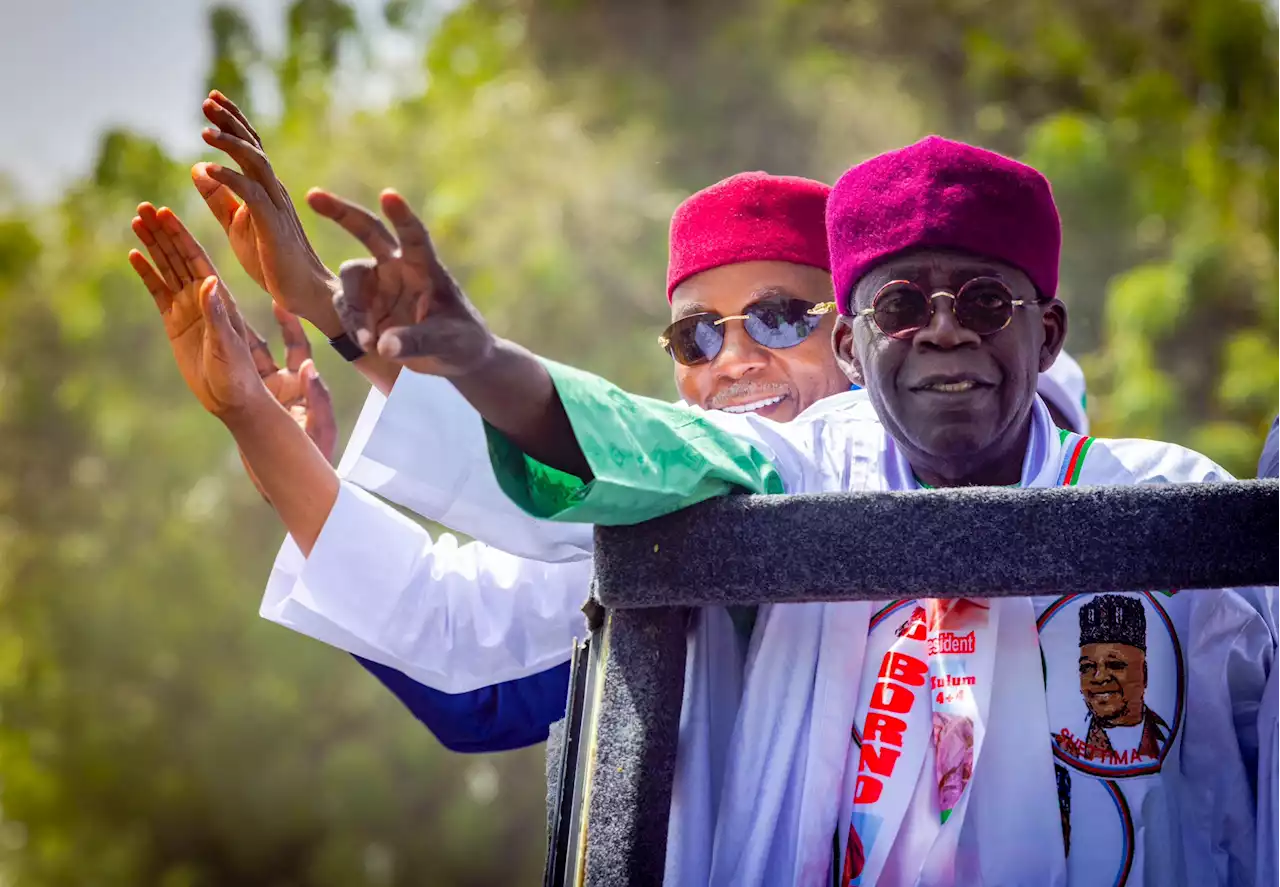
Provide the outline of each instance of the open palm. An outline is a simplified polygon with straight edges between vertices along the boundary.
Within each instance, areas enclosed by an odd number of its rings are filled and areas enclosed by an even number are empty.
[[[192,393],[206,410],[220,418],[247,404],[262,386],[244,337],[244,326],[232,299],[220,282],[207,256],[172,212],[143,203],[133,221],[133,230],[150,254],[151,263],[136,249],[129,254],[130,263],[156,302],[179,370]],[[233,335],[225,337],[211,327],[210,307],[224,309]]]
[[[280,328],[285,348],[284,367],[277,364],[266,341],[249,325],[245,323],[245,332],[256,370],[270,393],[289,413],[327,459],[331,462],[336,448],[337,426],[331,398],[313,362],[310,346],[300,321],[276,305],[274,309],[275,320]]]

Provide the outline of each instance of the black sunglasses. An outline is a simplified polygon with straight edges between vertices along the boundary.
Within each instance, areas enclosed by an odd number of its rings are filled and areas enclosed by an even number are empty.
[[[930,294],[911,281],[897,280],[885,284],[876,294],[870,307],[856,312],[857,316],[868,316],[885,336],[895,339],[909,339],[930,324],[935,310],[933,301],[940,297],[951,298],[957,322],[980,336],[990,336],[1009,326],[1016,308],[1038,302],[1016,299],[1004,281],[990,277],[977,277],[968,281],[955,292],[937,291]]]
[[[823,316],[835,308],[835,302],[814,303],[794,298],[772,298],[749,305],[740,315],[722,316],[713,312],[698,313],[683,317],[671,324],[658,339],[660,345],[681,365],[692,366],[711,361],[718,355],[724,344],[724,324],[731,320],[742,320],[747,334],[757,343],[772,350],[790,348],[805,340],[820,324]]]

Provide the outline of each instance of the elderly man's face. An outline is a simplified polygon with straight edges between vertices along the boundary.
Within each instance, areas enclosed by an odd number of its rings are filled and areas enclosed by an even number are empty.
[[[833,311],[800,343],[788,348],[770,348],[755,341],[745,332],[743,320],[729,320],[715,328],[724,335],[723,345],[712,360],[692,366],[675,363],[675,378],[679,393],[686,402],[710,409],[755,413],[777,421],[790,421],[816,400],[850,389],[850,384],[836,360],[832,348]],[[799,299],[814,305],[832,300],[830,274],[819,269],[785,262],[760,261],[725,265],[694,275],[674,289],[671,308],[673,321],[694,314],[711,312],[725,318],[741,315],[748,306],[770,300]]]
[[[1106,727],[1135,725],[1142,720],[1144,694],[1147,682],[1145,654],[1141,649],[1126,644],[1106,643],[1084,644],[1080,649],[1079,667],[1081,692],[1092,715]]]
[[[984,337],[958,323],[952,298],[937,298],[931,323],[908,339],[890,339],[866,316],[842,317],[836,331],[836,348],[851,377],[865,386],[882,422],[922,478],[934,483],[1014,483],[1018,478],[991,479],[1020,469],[1039,372],[1051,365],[1066,335],[1066,313],[1059,301],[1036,306],[1037,291],[1024,273],[1008,264],[950,251],[920,250],[890,259],[864,276],[853,289],[852,311],[869,308],[876,293],[889,281],[906,279],[929,293],[944,291],[952,294],[975,277],[998,277],[1024,305],[1014,309],[1012,320],[1003,330]]]

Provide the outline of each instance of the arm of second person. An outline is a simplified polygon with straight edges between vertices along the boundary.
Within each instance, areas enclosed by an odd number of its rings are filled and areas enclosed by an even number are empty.
[[[356,656],[357,661],[400,701],[449,750],[460,753],[492,753],[512,750],[539,744],[547,740],[551,725],[565,717],[571,664],[567,661],[539,673],[462,693],[445,693],[418,682],[399,670]]]
[[[426,530],[359,488],[345,483],[309,558],[288,538],[277,557],[260,611],[263,618],[409,675],[414,680],[450,694],[464,692],[535,674],[567,660],[574,639],[587,635],[581,608],[589,593],[591,561],[551,564],[517,558],[476,542],[460,545],[450,533],[433,538]]]

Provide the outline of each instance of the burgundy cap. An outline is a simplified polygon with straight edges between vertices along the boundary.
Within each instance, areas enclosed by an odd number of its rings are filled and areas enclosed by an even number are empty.
[[[1056,295],[1061,241],[1060,221],[1048,181],[1033,168],[993,152],[932,135],[908,147],[878,155],[848,170],[833,188],[828,202],[826,222],[836,300],[841,313],[848,313],[853,287],[866,272],[892,256],[916,248],[943,248],[963,251],[1010,264],[1024,271],[1045,299]]]

